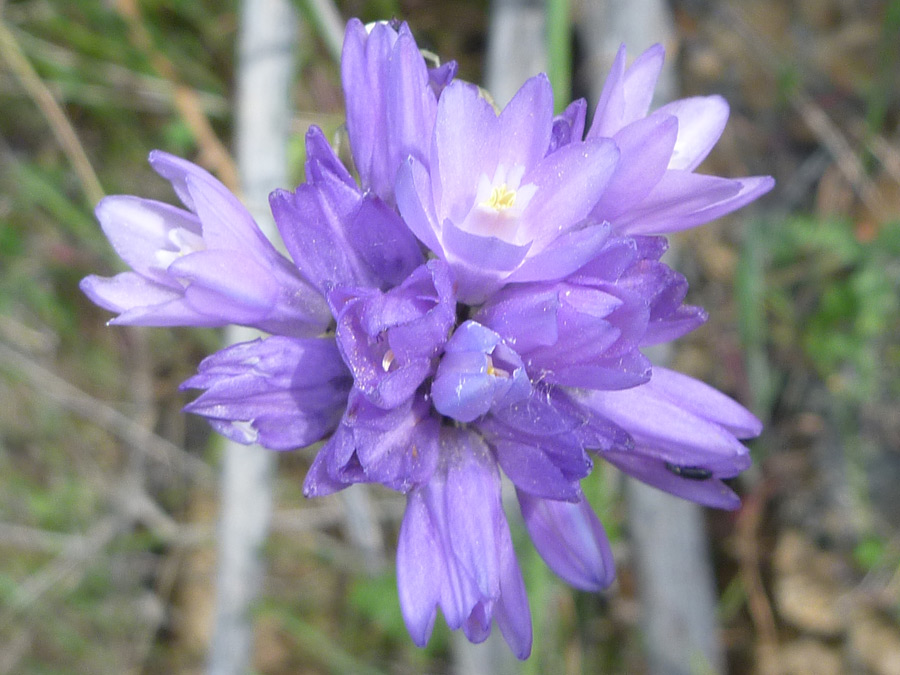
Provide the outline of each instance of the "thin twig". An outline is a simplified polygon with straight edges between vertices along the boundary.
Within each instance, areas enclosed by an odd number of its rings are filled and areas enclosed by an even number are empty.
[[[861,160],[840,128],[832,122],[828,115],[813,99],[798,86],[789,94],[789,101],[806,124],[832,156],[838,168],[868,209],[882,221],[891,215],[872,180],[868,176]],[[763,65],[774,78],[780,64],[787,60],[780,57],[777,47],[758,32],[751,29],[739,5],[732,3],[723,3],[718,9],[722,14],[722,26],[727,27],[740,37],[753,52],[759,63]]]
[[[194,478],[209,484],[213,479],[210,467],[175,444],[155,434],[126,415],[61,378],[43,366],[0,341],[0,363],[13,368],[45,397],[55,402],[71,412],[105,429],[125,442],[137,452],[144,453],[150,458],[168,465],[175,464]]]
[[[756,492],[745,499],[736,524],[736,533],[740,575],[747,597],[747,606],[758,637],[758,671],[764,675],[773,675],[778,672],[777,661],[778,635],[773,611],[763,583],[759,548],[758,544],[760,528],[768,491],[765,483],[761,483]]]
[[[12,523],[0,522],[0,547],[10,547],[25,551],[45,553],[57,553],[72,545],[74,535],[69,535],[42,529],[25,526]]]
[[[883,166],[886,172],[891,176],[895,183],[900,184],[900,154],[893,144],[880,134],[875,134],[866,139],[867,146],[873,154]]]
[[[0,54],[40,110],[50,126],[54,136],[66,155],[81,184],[86,199],[92,207],[104,197],[104,191],[87,155],[72,125],[51,92],[43,82],[22,51],[14,36],[2,19],[0,19]]]
[[[96,522],[84,536],[74,537],[58,557],[36,572],[19,585],[7,611],[0,624],[0,628],[5,628],[19,612],[26,610],[51,589],[67,579],[77,581],[86,573],[88,564],[101,553],[126,524],[121,516],[115,515]]]
[[[832,155],[838,168],[870,211],[882,222],[891,216],[874,183],[868,176],[861,160],[837,125],[833,123],[824,110],[805,94],[795,91],[791,96],[792,104],[806,124],[815,134]]]

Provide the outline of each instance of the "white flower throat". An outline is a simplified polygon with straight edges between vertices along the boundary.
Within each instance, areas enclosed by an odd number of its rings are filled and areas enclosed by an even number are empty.
[[[492,179],[485,174],[481,174],[476,191],[474,207],[466,219],[464,229],[473,234],[496,237],[512,243],[520,243],[517,238],[518,219],[537,191],[537,186],[531,183],[521,184],[526,168],[521,165],[515,165],[508,169],[505,165],[499,164]]]

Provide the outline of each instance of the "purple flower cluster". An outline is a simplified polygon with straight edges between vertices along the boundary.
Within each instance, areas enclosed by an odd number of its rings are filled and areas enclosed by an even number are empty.
[[[501,472],[514,484],[522,516],[536,549],[559,576],[580,589],[602,590],[615,574],[609,544],[579,485],[597,457],[662,490],[705,505],[736,509],[739,499],[722,481],[749,467],[749,455],[738,439],[757,436],[761,424],[747,410],[714,389],[684,375],[651,365],[640,349],[680,337],[706,320],[702,309],[684,304],[687,281],[660,260],[667,246],[663,234],[702,224],[749,203],[773,187],[770,177],[730,179],[693,173],[723,132],[729,108],[719,96],[688,98],[647,113],[663,60],[663,48],[654,46],[627,67],[624,48],[619,52],[588,130],[583,99],[554,117],[552,88],[543,74],[530,79],[499,113],[474,85],[455,79],[455,64],[428,69],[407,26],[348,23],[341,68],[355,178],[315,126],[307,133],[306,183],[271,194],[271,208],[291,261],[276,251],[235,197],[202,168],[158,151],[149,156],[155,170],[171,182],[185,209],[131,196],[107,197],[96,210],[109,241],[132,270],[111,278],[87,277],[81,287],[96,304],[118,313],[115,324],[215,326],[240,324],[259,328],[272,336],[227,348],[205,359],[183,387],[204,390],[186,409],[209,419],[215,430],[236,441],[285,450],[323,441],[303,486],[306,496],[327,495],[355,483],[379,483],[407,495],[396,558],[400,604],[414,642],[427,643],[439,606],[449,626],[476,642],[486,639],[494,620],[517,657],[527,658],[532,640],[529,606],[501,500]]]

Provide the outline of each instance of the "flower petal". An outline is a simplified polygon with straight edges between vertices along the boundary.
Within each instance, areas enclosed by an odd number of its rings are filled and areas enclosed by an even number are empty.
[[[738,209],[769,191],[774,185],[773,179],[767,176],[736,179],[729,179],[669,170],[641,205],[613,221],[614,232],[625,234],[659,234],[683,230],[705,223]]]
[[[333,339],[311,339],[303,340],[274,336],[267,339],[233,345],[203,360],[196,374],[181,385],[182,389],[197,388],[206,390],[194,401],[186,406],[185,410],[208,418],[223,435],[242,443],[257,442],[266,447],[280,451],[303,447],[320,439],[336,427],[346,402],[352,381],[342,362]]]
[[[619,152],[612,140],[603,140],[569,144],[545,158],[523,177],[523,183],[532,183],[538,187],[537,191],[522,214],[517,237],[519,241],[534,241],[536,251],[547,246],[551,241],[581,223],[600,198],[614,172],[619,156]]]
[[[631,451],[615,451],[603,453],[603,458],[627,474],[645,483],[678,497],[709,507],[734,510],[740,507],[740,498],[718,478],[712,477],[702,480],[686,478],[678,475],[666,466],[666,462],[656,457],[643,454],[638,447]]]
[[[678,120],[678,135],[668,168],[691,171],[697,167],[707,156],[721,136],[729,116],[729,105],[720,95],[679,99],[663,106],[655,114],[674,115]]]
[[[515,166],[530,167],[537,163],[547,152],[551,135],[553,111],[553,92],[547,75],[541,74],[527,80],[508,103],[499,116],[499,127],[500,135],[498,163],[505,166],[509,169]]]
[[[615,575],[614,562],[609,543],[601,523],[583,496],[574,503],[541,498],[517,489],[517,495],[525,523],[535,547],[549,567],[566,582],[578,589],[594,592],[602,590],[611,584]]]
[[[165,273],[167,262],[157,256],[158,251],[167,250],[177,254],[177,245],[169,238],[173,230],[181,229],[199,238],[201,231],[200,223],[196,216],[187,211],[163,203],[131,196],[109,196],[101,200],[96,208],[95,213],[106,236],[120,257],[133,269],[140,274],[162,284],[177,287]]]
[[[497,166],[500,143],[500,123],[490,104],[481,96],[477,87],[455,80],[443,92],[438,103],[430,168],[434,201],[439,222],[449,219],[454,222],[461,223],[473,205],[480,172],[492,177]]]

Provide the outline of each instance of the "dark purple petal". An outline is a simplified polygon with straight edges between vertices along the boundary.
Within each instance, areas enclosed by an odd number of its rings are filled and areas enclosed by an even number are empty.
[[[204,393],[185,407],[186,411],[206,417],[221,434],[242,443],[257,443],[278,451],[306,446],[322,438],[336,427],[346,402],[352,381],[341,360],[333,339],[313,339],[301,340],[276,336],[267,339],[234,345],[206,358],[200,365],[197,374],[183,383],[181,388],[206,389]]]
[[[311,124],[305,136],[306,150],[305,170],[307,182],[317,184],[327,180],[336,179],[343,183],[354,191],[358,190],[355,182],[336,154],[320,128]]]
[[[645,51],[626,71],[625,65],[626,57],[625,45],[621,46],[617,54],[597,105],[588,138],[611,137],[621,129],[636,120],[646,115],[653,96],[654,87],[661,71],[664,59],[664,49],[658,44]]]
[[[612,551],[602,525],[591,507],[583,497],[574,503],[545,499],[517,490],[517,494],[523,518],[535,547],[548,566],[566,582],[578,589],[594,592],[602,590],[612,583],[615,573]]]
[[[342,486],[358,482],[379,483],[397,491],[407,492],[416,485],[427,482],[435,470],[439,457],[438,439],[440,425],[430,414],[428,403],[422,398],[410,399],[403,404],[388,410],[373,405],[355,388],[350,393],[345,414],[333,435],[322,447],[304,483],[304,496],[311,497],[329,494]]]
[[[391,50],[398,37],[395,30],[383,23],[376,24],[370,34],[358,19],[352,19],[347,23],[341,61],[341,76],[345,100],[348,134],[356,168],[363,180],[364,187],[370,187],[373,181],[384,178],[386,173],[387,150],[384,146],[387,133],[385,115],[386,102],[384,97]]]
[[[610,137],[623,126],[622,121],[625,115],[625,106],[624,83],[627,53],[624,43],[619,48],[612,64],[594,112],[591,126],[587,134],[586,138],[595,138]]]
[[[530,397],[506,407],[495,409],[490,416],[478,422],[478,427],[491,443],[504,439],[533,445],[546,451],[557,467],[573,481],[582,476],[589,464],[584,455],[584,449],[595,451],[618,447],[631,447],[633,441],[627,433],[587,407],[572,399],[564,389],[535,383]]]
[[[550,144],[547,153],[547,155],[570,143],[583,140],[587,108],[587,102],[583,98],[570,103],[561,114],[553,119]]]
[[[274,219],[287,249],[304,276],[323,294],[337,285],[359,285],[375,282],[371,275],[348,242],[345,223],[362,198],[358,194],[347,195],[352,201],[348,204],[340,205],[341,196],[338,192],[351,190],[342,183],[327,185],[320,181],[320,185],[302,184],[293,192],[278,189],[270,194],[269,201]]]
[[[432,632],[441,596],[442,584],[448,575],[444,561],[440,534],[434,524],[423,491],[417,490],[408,495],[406,508],[400,530],[397,547],[397,581],[399,601],[405,624],[415,644],[420,647],[426,646]]]
[[[525,258],[531,246],[530,244],[516,245],[495,237],[481,236],[464,231],[448,220],[443,223],[442,238],[443,249],[447,260],[453,270],[457,286],[457,295],[460,302],[472,305],[478,305],[503,285],[505,279]]]
[[[383,288],[393,287],[399,284],[424,262],[422,251],[417,241],[404,222],[396,213],[377,197],[365,196],[353,216],[346,224],[347,234],[353,248],[375,278],[375,283]]]
[[[411,155],[424,162],[428,157],[437,105],[437,101],[431,86],[431,80],[423,58],[408,27],[403,23],[391,56],[385,93],[386,99],[387,149],[390,161],[386,174],[387,188],[391,192],[397,168]]]
[[[397,30],[386,22],[375,23],[369,31],[355,18],[348,23],[342,56],[341,73],[347,111],[347,128],[354,160],[364,188],[390,204],[394,204],[394,184],[398,167],[411,156],[424,161],[428,158],[437,104],[433,83],[423,58],[407,26],[403,24]]]
[[[651,362],[640,351],[635,350],[615,357],[594,358],[590,363],[576,363],[557,367],[552,376],[553,381],[566,386],[613,391],[632,388],[647,382],[651,375]]]
[[[708,315],[703,308],[696,306],[684,305],[659,318],[652,318],[643,337],[640,342],[640,347],[645,347],[672,341],[684,336],[691,332],[706,322]]]
[[[337,324],[336,336],[343,358],[353,374],[357,388],[375,404],[381,407],[391,408],[408,399],[433,370],[433,360],[440,353],[455,319],[455,301],[449,268],[440,260],[432,260],[416,269],[402,284],[385,293],[365,288],[354,289],[337,288],[328,295]]]
[[[566,386],[612,389],[634,386],[643,382],[649,377],[649,362],[636,351],[646,330],[649,317],[647,305],[640,296],[622,289],[613,294],[599,288],[562,283],[552,285],[528,284],[506,288],[496,294],[473,318],[496,331],[521,355],[531,376]]]
[[[501,526],[499,547],[500,551],[500,596],[493,607],[493,617],[512,652],[518,659],[523,660],[530,656],[532,644],[532,634],[531,615],[525,585],[518,564],[508,528]]]
[[[762,424],[752,413],[732,399],[705,383],[678,372],[656,366],[650,388],[660,395],[678,402],[683,408],[725,427],[738,438],[750,438],[758,436],[762,430]]]
[[[373,195],[363,195],[355,185],[349,185],[335,172],[321,172],[317,182],[302,184],[294,193],[278,189],[270,195],[270,206],[286,246],[303,274],[323,293],[336,286],[371,286],[385,288],[398,284],[424,260],[418,244],[400,217],[382,201]]]
[[[514,652],[523,659],[530,653],[531,635],[530,614],[524,592],[524,584],[514,554],[508,527],[501,505],[499,476],[488,449],[476,435],[464,430],[445,428],[442,433],[441,463],[428,483],[410,492],[398,543],[398,589],[405,622],[417,645],[427,642],[433,624],[436,606],[440,606],[449,627],[454,630],[460,627],[471,641],[482,641],[489,634],[493,611],[498,610],[498,624]],[[499,608],[504,593],[510,594]]]
[[[749,462],[747,449],[725,428],[712,420],[718,415],[715,409],[700,413],[689,410],[680,404],[680,399],[673,400],[650,384],[618,391],[587,391],[579,393],[579,402],[628,432],[634,439],[636,444],[653,450],[660,459],[681,466],[701,466],[719,472],[725,472],[736,466],[746,467],[744,462]]]
[[[492,296],[474,315],[473,319],[497,332],[513,348],[520,354],[525,354],[541,346],[552,346],[558,341],[559,332],[556,314],[560,305],[558,285],[522,284],[505,288]]]
[[[606,244],[594,258],[574,273],[570,280],[575,283],[582,283],[588,280],[592,281],[598,279],[610,282],[616,282],[627,269],[639,258],[638,243],[635,238],[621,238],[617,237],[608,239]],[[665,243],[665,240],[660,237],[659,239]]]
[[[403,163],[398,171],[396,189],[396,198],[399,211],[410,230],[422,243],[440,257],[444,258],[443,250],[438,238],[438,223],[431,194],[431,179],[424,165],[411,157],[407,162]]]
[[[665,48],[660,44],[655,44],[646,50],[634,60],[627,70],[624,79],[624,90],[626,102],[623,126],[646,115],[653,99],[655,87],[663,67],[665,56]]]
[[[592,466],[591,460],[583,451],[575,452],[571,446],[557,445],[552,441],[540,443],[516,440],[513,434],[512,438],[500,438],[492,440],[491,444],[496,451],[498,463],[506,476],[521,490],[537,496],[560,500],[574,501],[580,496],[578,481],[588,475]],[[563,472],[562,468],[573,468],[572,464],[581,469]],[[569,466],[560,467],[563,462]]]
[[[458,69],[458,65],[456,61],[448,61],[435,68],[430,68],[428,72],[429,76],[429,84],[436,97],[440,96],[444,89],[456,76]]]

